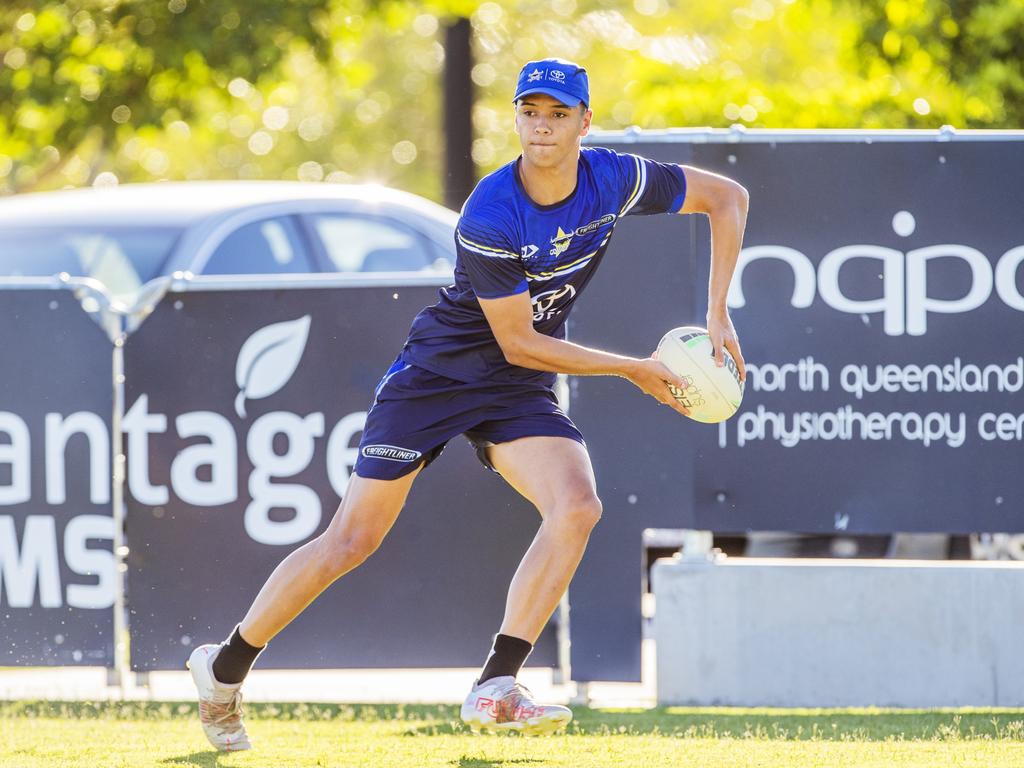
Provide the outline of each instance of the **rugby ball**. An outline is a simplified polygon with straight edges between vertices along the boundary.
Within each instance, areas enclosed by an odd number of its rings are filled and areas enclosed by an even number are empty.
[[[657,358],[688,384],[683,390],[670,385],[672,393],[680,403],[689,409],[691,418],[702,423],[716,423],[726,420],[737,411],[742,400],[744,389],[736,363],[728,350],[724,350],[724,367],[718,367],[715,362],[713,346],[706,329],[695,326],[676,327],[664,335],[657,347]]]

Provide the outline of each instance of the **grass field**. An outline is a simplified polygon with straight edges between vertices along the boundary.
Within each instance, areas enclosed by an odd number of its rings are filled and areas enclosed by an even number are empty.
[[[690,766],[781,768],[868,766],[880,768],[995,768],[1024,766],[1024,710],[810,710],[691,708],[616,710],[575,708],[576,720],[565,735],[542,738],[510,736],[473,736],[457,722],[457,707],[413,705],[249,705],[248,723],[256,748],[250,752],[219,755],[211,750],[200,732],[194,703],[80,703],[0,702],[0,765],[4,768],[183,768],[189,766],[246,766],[350,768],[489,768],[602,767],[659,768]]]

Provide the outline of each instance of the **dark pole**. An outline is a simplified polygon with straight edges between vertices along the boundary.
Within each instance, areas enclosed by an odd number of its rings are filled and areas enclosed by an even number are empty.
[[[473,135],[472,125],[473,85],[471,74],[473,63],[471,44],[471,26],[468,18],[458,18],[445,25],[445,63],[443,75],[443,128],[445,149],[444,188],[444,202],[447,207],[459,211],[475,185],[475,169],[471,154]]]

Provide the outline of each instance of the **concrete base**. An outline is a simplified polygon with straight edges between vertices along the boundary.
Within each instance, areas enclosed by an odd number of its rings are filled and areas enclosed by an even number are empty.
[[[854,561],[738,558],[699,562],[660,559],[653,568],[652,581],[656,604],[652,630],[657,648],[658,704],[798,706],[1024,706],[1024,565],[1013,563],[862,560]]]

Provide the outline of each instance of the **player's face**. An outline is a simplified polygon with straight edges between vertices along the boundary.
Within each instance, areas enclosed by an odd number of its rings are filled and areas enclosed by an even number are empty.
[[[565,105],[557,98],[544,94],[529,94],[516,103],[515,124],[525,158],[535,165],[543,167],[556,167],[569,158],[575,162],[581,138],[588,133],[592,116],[592,111]]]

